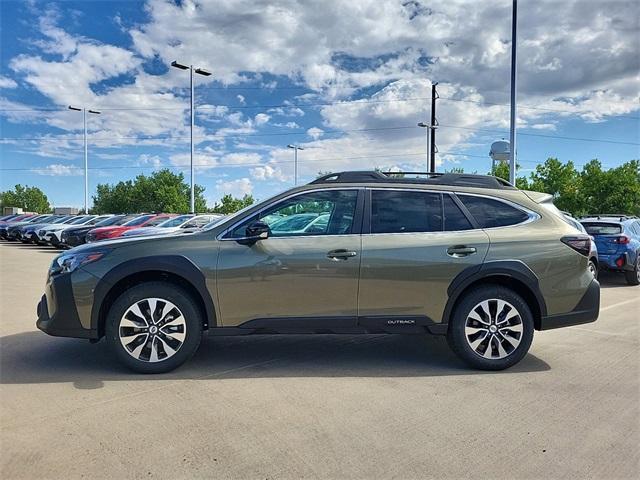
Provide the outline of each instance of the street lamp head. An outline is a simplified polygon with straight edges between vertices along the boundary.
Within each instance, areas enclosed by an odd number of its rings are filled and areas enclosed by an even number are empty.
[[[76,107],[69,105],[68,108],[70,110],[78,111],[82,111],[82,109],[78,107]]]
[[[88,110],[89,113],[96,114],[101,114],[101,112],[96,110],[90,110],[92,109]]]
[[[304,150],[304,148],[300,146],[292,144],[288,144],[287,147],[292,149],[303,150]]]
[[[196,70],[195,68],[195,73],[205,76],[210,76],[212,73],[204,69],[198,68]]]
[[[189,67],[179,63],[177,61],[173,61],[172,63],[171,61],[171,66],[184,70],[189,69]]]
[[[294,145],[290,144],[289,145],[288,143],[287,148],[292,148],[292,149],[296,148]]]
[[[419,122],[417,125],[417,126],[425,128],[429,127],[429,125],[427,123],[423,122]]]

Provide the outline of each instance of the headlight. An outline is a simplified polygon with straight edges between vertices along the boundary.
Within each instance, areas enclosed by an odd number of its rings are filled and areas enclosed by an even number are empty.
[[[88,252],[63,254],[54,259],[50,269],[51,274],[69,273],[74,271],[80,266],[97,261],[107,253],[99,250],[95,252]]]

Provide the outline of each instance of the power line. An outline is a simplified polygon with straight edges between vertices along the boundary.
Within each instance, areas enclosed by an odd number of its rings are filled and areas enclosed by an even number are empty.
[[[260,133],[216,134],[193,137],[200,140],[224,138],[235,138],[281,136],[308,135],[307,131],[301,132],[282,132]],[[600,139],[554,135],[521,132],[517,135],[580,141],[638,146],[640,143],[635,142],[627,142],[609,139]],[[167,135],[163,136],[127,136],[93,137],[89,140],[94,143],[103,141],[132,140],[176,140],[190,138],[189,136],[176,136]],[[323,135],[327,135],[343,133],[385,131],[415,129],[414,125],[398,126],[359,129],[327,130],[322,132]],[[0,142],[5,140],[13,142],[26,141],[75,141],[81,139],[80,135],[72,137],[1,137]],[[440,124],[439,127],[459,129],[491,133],[504,134],[509,133],[504,130],[461,126],[446,124]]]
[[[222,107],[233,109],[260,109],[283,108],[301,108],[324,106],[350,106],[356,104],[376,104],[402,102],[426,100],[431,100],[431,97],[414,97],[414,98],[379,100],[344,100],[333,102],[309,103],[289,103],[273,104],[239,105],[226,104],[204,105],[197,106],[195,110],[209,110]],[[188,107],[104,107],[100,110],[109,111],[182,111]],[[590,114],[595,115],[595,112],[577,112],[573,110],[554,109],[523,104],[518,104],[518,108],[537,110],[549,112],[560,113],[582,116]],[[13,108],[0,109],[0,112],[9,112],[66,111],[66,109],[57,107],[36,107],[32,108]],[[504,103],[446,97],[438,97],[444,100],[482,105],[501,106],[509,107],[509,104]],[[613,114],[612,117],[636,120],[640,120],[640,117]]]
[[[305,158],[303,163],[310,163],[340,160],[351,160],[375,158],[388,158],[414,156],[423,156],[425,152],[409,152],[407,153],[385,154],[368,155],[345,157],[333,157]],[[193,164],[197,167],[209,167],[214,168],[223,167],[253,167],[266,166],[272,164],[282,164],[293,163],[293,160],[271,160],[267,162],[257,163],[250,163],[224,162],[212,164]],[[155,165],[151,166],[145,165],[139,165],[135,166],[129,165],[119,165],[117,166],[89,167],[90,170],[107,170],[130,169],[153,169],[176,168],[180,169],[185,168],[189,168],[189,165]],[[470,154],[462,152],[438,152],[444,155],[449,155],[485,159],[489,158],[482,155]],[[23,168],[0,168],[0,171],[34,171],[34,172],[46,170],[46,167],[37,167]],[[79,168],[81,167],[69,166],[69,168]]]
[[[606,143],[628,145],[640,145],[640,143],[632,142],[628,142],[606,139],[600,139],[577,137],[555,135],[551,135],[519,132],[517,136],[529,136],[547,138],[551,138],[567,140],[583,141],[601,143]],[[505,134],[509,131],[493,129],[487,129],[475,127],[467,127],[441,124],[440,126],[443,127],[476,131],[480,131],[484,132]]]

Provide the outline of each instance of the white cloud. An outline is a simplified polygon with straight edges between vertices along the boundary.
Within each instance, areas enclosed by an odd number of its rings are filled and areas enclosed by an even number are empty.
[[[236,197],[245,195],[246,194],[251,194],[253,191],[253,185],[250,179],[245,177],[245,178],[236,179],[236,180],[225,181],[219,180],[216,184],[216,188],[218,192],[222,195],[226,194],[230,194],[236,196]]]
[[[197,153],[194,156],[194,168],[197,170],[206,170],[214,168],[218,165],[218,160],[217,156],[207,154]],[[181,153],[170,155],[169,159],[171,164],[179,167],[190,168],[191,158],[189,153]]]
[[[253,152],[248,153],[240,152],[226,154],[222,158],[219,165],[230,166],[254,165],[260,162],[262,158],[260,154]]]
[[[242,95],[238,94],[236,97],[238,101],[241,105],[245,105],[246,101],[245,102],[245,97]]]
[[[143,166],[150,166],[156,168],[162,167],[162,162],[161,158],[157,155],[141,154],[138,158],[138,165]]]
[[[325,131],[321,129],[316,127],[312,127],[307,130],[307,134],[315,140],[316,140],[322,136],[323,136],[324,132]]]
[[[0,88],[9,89],[15,88],[17,87],[17,83],[12,79],[5,76],[0,76]]]
[[[84,175],[84,170],[78,167],[70,165],[58,164],[51,164],[47,166],[42,168],[35,168],[31,170],[31,171],[40,175],[49,176],[77,176]]]
[[[254,118],[254,122],[256,126],[261,126],[265,124],[270,120],[270,116],[264,113],[258,113]]]
[[[279,166],[269,165],[271,164],[267,164],[259,167],[252,168],[250,171],[251,175],[254,179],[262,181],[274,179],[280,181],[285,182],[289,180],[289,177],[285,175]]]

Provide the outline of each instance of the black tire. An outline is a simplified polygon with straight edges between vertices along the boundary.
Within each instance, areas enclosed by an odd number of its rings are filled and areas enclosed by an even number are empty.
[[[597,280],[599,275],[599,272],[596,260],[590,259],[588,263],[588,268],[593,274],[595,279]]]
[[[640,252],[636,256],[636,260],[633,271],[625,271],[624,273],[626,281],[629,285],[640,285]]]
[[[106,317],[105,333],[106,341],[118,360],[132,370],[140,373],[151,374],[168,372],[176,368],[192,357],[197,350],[201,340],[203,323],[199,309],[190,294],[173,284],[164,282],[149,282],[132,287],[122,294],[112,305]],[[157,333],[153,335],[149,333],[137,333],[143,340],[136,345],[144,344],[139,354],[139,358],[134,358],[135,350],[131,354],[121,341],[120,335],[121,329],[125,335],[134,330],[126,326],[120,328],[123,317],[133,306],[146,299],[160,299],[165,302],[170,302],[176,307],[184,320],[180,332],[169,332],[173,335],[184,335],[182,342],[173,354],[169,354],[168,343],[152,337],[161,337],[167,340],[167,336],[163,334],[162,328],[156,328]],[[155,348],[157,358],[163,353],[170,356],[163,359],[152,361],[151,355]],[[150,308],[142,319],[146,325]],[[143,351],[151,352],[150,358],[144,358]],[[134,334],[123,338],[137,338]],[[163,318],[157,317],[158,326]],[[174,310],[164,315],[168,319],[170,314]],[[151,327],[146,327],[147,332],[151,331]],[[175,340],[174,336],[170,336],[171,341]],[[141,305],[150,306],[149,302]],[[144,307],[139,307],[141,312]],[[153,313],[151,317],[157,316]]]
[[[529,349],[533,339],[534,323],[530,308],[521,296],[508,288],[498,285],[483,285],[474,288],[466,293],[458,302],[451,319],[447,335],[448,342],[453,351],[466,363],[473,368],[484,370],[503,370],[516,364],[525,356]],[[484,324],[475,323],[469,316],[481,317],[475,307],[487,300],[491,311],[497,310],[498,299],[511,304],[503,309],[503,315],[509,316],[513,307],[518,315],[504,323],[503,316],[495,315],[498,324],[494,327],[497,331],[491,333],[487,327],[485,337],[481,337],[485,331],[472,325],[484,328]],[[481,338],[486,338],[476,345],[476,349],[491,348],[489,358],[485,358],[482,354],[473,348],[465,330],[468,318],[471,323],[470,327],[478,331],[477,337],[468,336],[475,341]],[[488,316],[487,323],[494,324],[492,316]],[[501,352],[507,353],[504,357],[500,358]],[[521,324],[521,332],[515,332]],[[512,342],[520,342],[514,347]],[[513,327],[508,325],[514,323]]]

